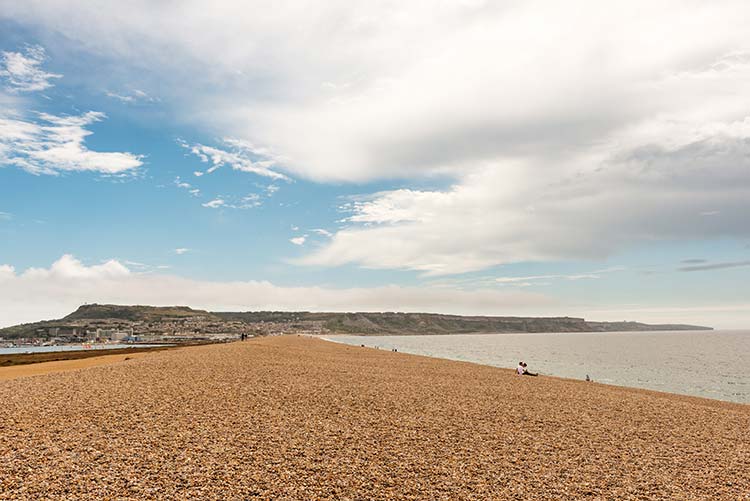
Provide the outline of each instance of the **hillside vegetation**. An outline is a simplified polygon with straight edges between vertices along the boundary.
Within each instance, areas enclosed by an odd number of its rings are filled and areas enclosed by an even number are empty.
[[[679,330],[708,330],[708,327],[674,324],[653,325],[635,322],[590,322],[582,318],[568,317],[507,317],[485,316],[465,316],[424,313],[368,312],[346,313],[276,312],[217,312],[213,314],[221,318],[242,321],[249,323],[264,322],[279,322],[292,323],[319,322],[328,332],[335,333],[368,334],[441,334],[464,333],[559,332],[583,332]]]
[[[709,330],[709,327],[675,324],[652,325],[635,322],[593,322],[573,317],[524,317],[464,316],[427,313],[367,312],[341,313],[285,312],[262,311],[258,312],[210,312],[182,306],[159,307],[87,304],[62,319],[32,323],[0,329],[0,337],[7,339],[23,337],[44,337],[55,328],[79,330],[104,326],[126,328],[137,326],[142,332],[165,333],[185,332],[198,336],[205,330],[233,333],[246,332],[256,335],[290,333],[385,335],[413,335],[475,333],[573,332],[649,331],[668,330]]]

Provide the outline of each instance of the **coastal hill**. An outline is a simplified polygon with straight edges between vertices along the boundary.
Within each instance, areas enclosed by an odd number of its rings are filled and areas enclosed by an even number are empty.
[[[137,305],[135,306],[113,305],[86,304],[81,306],[74,312],[63,318],[64,321],[81,320],[108,319],[116,319],[132,321],[158,321],[166,318],[175,319],[202,316],[210,317],[212,313],[202,310],[198,310],[185,306],[179,306],[161,307]]]
[[[493,316],[466,316],[425,313],[401,313],[393,312],[371,313],[367,312],[347,313],[273,312],[246,312],[242,313],[216,312],[214,315],[224,319],[241,321],[253,324],[261,322],[269,322],[295,324],[315,322],[321,324],[323,329],[331,333],[346,334],[394,335],[401,334],[414,335],[425,334],[486,333],[564,332],[662,331],[669,330],[711,330],[710,327],[673,324],[653,325],[635,322],[595,322],[573,317],[515,317]]]
[[[261,335],[291,333],[386,335],[412,335],[474,333],[574,332],[658,331],[677,330],[711,330],[710,327],[676,324],[662,324],[656,325],[625,321],[621,322],[595,322],[573,317],[530,317],[464,316],[427,313],[364,312],[350,313],[276,312],[212,312],[181,306],[160,307],[87,304],[61,319],[37,322],[0,329],[0,338],[8,339],[27,338],[84,338],[92,336],[94,332],[126,331],[135,336],[194,339],[212,335],[238,336],[242,334]]]

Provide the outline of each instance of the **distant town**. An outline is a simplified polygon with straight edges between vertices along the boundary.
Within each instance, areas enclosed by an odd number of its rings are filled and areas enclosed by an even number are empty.
[[[321,322],[307,322],[303,324],[262,320],[249,323],[241,320],[224,319],[208,312],[182,307],[160,307],[99,305],[83,305],[75,312],[59,320],[45,321],[0,329],[0,344],[7,346],[14,345],[42,345],[104,343],[146,343],[151,344],[192,342],[199,341],[218,342],[260,336],[278,335],[292,331],[297,333],[318,334],[322,332]]]

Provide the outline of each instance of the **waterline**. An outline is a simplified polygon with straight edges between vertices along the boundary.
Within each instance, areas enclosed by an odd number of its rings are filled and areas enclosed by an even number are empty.
[[[530,370],[542,374],[583,380],[588,375],[597,382],[745,403],[750,403],[750,330],[734,331],[683,331],[661,332],[583,333],[547,333],[407,336],[328,336],[329,340],[354,345],[361,345],[402,352],[477,363],[499,367],[514,368],[520,360],[527,361]]]

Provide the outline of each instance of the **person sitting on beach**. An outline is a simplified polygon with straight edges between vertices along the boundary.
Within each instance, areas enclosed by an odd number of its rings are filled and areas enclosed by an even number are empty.
[[[517,375],[520,376],[524,374],[524,368],[523,366],[524,362],[520,361],[519,361],[517,369]]]
[[[523,371],[522,375],[533,376],[538,376],[538,374],[536,373],[532,373],[527,370],[527,364],[524,362],[522,362]]]

